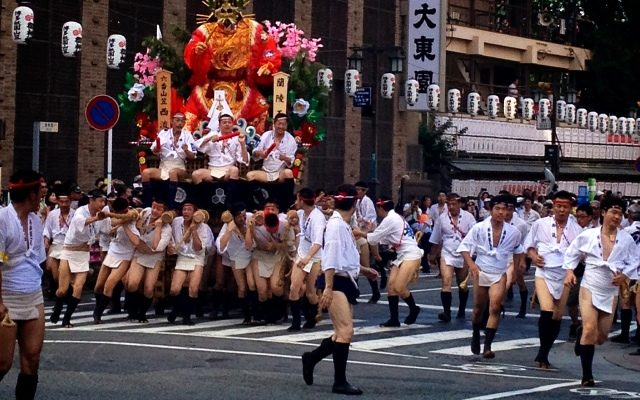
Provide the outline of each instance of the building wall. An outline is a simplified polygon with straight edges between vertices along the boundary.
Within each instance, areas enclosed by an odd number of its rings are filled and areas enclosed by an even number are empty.
[[[16,50],[16,44],[11,40],[12,12],[16,4],[15,1],[7,0],[2,0],[0,3],[1,10],[0,15],[0,70],[4,72],[0,76],[0,122],[4,131],[4,140],[0,140],[0,166],[2,169],[2,174],[0,185],[5,187],[13,170],[14,152],[15,124],[15,110],[16,104],[14,95],[16,87],[16,68],[17,60],[15,56]]]

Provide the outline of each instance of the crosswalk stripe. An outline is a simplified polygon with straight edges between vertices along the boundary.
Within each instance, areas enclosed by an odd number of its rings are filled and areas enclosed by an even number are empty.
[[[137,326],[144,327],[168,322],[164,319],[150,319],[147,323],[141,324],[143,323],[134,322],[126,320],[121,322],[96,324],[91,325],[75,326],[73,330],[78,331],[97,331],[117,328],[126,327],[136,328]]]
[[[71,322],[74,326],[85,323],[93,323],[93,317],[91,316],[89,317],[77,318],[75,313],[72,317]],[[107,321],[112,320],[119,319],[123,318],[123,314],[102,315],[102,321]],[[53,324],[47,321],[45,324],[45,328],[51,328],[53,329],[62,327],[58,324]],[[92,315],[92,312],[88,312],[89,315]],[[46,319],[48,320],[48,316]],[[62,315],[61,318],[62,321]],[[81,314],[83,313],[78,313]]]
[[[497,341],[492,344],[492,351],[502,351],[515,350],[524,348],[539,347],[539,338],[525,338],[523,339],[518,339],[502,341]],[[431,353],[454,355],[465,356],[469,356],[473,355],[470,349],[470,343],[464,346],[448,348],[431,351]],[[563,343],[565,342],[562,340],[556,340],[554,344]]]
[[[264,337],[264,340],[286,343],[293,343],[311,341],[327,338],[328,331],[312,331],[314,332],[309,332],[276,336]],[[429,325],[421,325],[416,324],[412,325],[403,325],[398,328],[393,328],[374,326],[354,327],[354,336],[371,334],[389,332],[396,332],[410,330],[414,329],[429,328]]]
[[[242,321],[241,319],[229,319],[225,320],[211,321],[189,326],[180,324],[174,325],[169,325],[165,318],[161,317],[151,321],[157,321],[160,323],[164,321],[165,325],[157,327],[145,328],[142,324],[138,330],[136,326],[132,326],[131,329],[121,330],[121,332],[138,333],[154,333],[175,332],[179,332],[183,331],[188,332],[196,330],[214,328],[226,327],[236,325],[240,325]],[[104,329],[106,330],[112,327],[105,324]]]
[[[245,335],[276,332],[286,329],[286,326],[282,325],[263,325],[261,326],[241,327],[205,332],[173,333],[180,335],[185,335],[201,337],[221,338],[232,337],[241,337]],[[322,326],[331,325],[331,321],[322,321],[317,324],[317,326]]]
[[[440,332],[436,332],[406,336],[401,336],[397,337],[371,340],[357,341],[351,343],[351,347],[357,350],[373,350],[421,344],[460,339],[471,337],[473,331],[466,329],[461,330],[448,331]]]

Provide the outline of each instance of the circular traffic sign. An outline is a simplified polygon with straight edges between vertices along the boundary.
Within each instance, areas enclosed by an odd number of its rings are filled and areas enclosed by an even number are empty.
[[[113,128],[118,121],[120,114],[120,110],[117,101],[112,97],[105,95],[99,95],[92,98],[88,103],[85,110],[85,116],[88,123],[93,129],[101,131],[106,131]]]

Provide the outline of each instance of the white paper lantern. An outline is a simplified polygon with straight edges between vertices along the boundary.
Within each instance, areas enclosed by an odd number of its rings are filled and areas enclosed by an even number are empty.
[[[538,112],[541,118],[545,119],[549,117],[550,113],[550,103],[549,99],[544,98],[546,99],[541,99],[539,102],[539,112]]]
[[[617,132],[623,135],[627,135],[628,133],[628,131],[627,118],[623,117],[619,117],[621,118],[618,118],[617,125],[618,125]]]
[[[569,103],[566,107],[566,113],[565,122],[570,125],[574,124],[576,120],[576,109],[575,105]]]
[[[627,118],[627,134],[632,135],[636,134],[636,121],[632,118]]]
[[[349,69],[345,71],[345,93],[350,96],[354,96],[358,88],[359,83],[360,79],[360,74],[358,70],[354,69]]]
[[[527,120],[531,120],[533,117],[534,111],[533,113],[534,100],[531,98],[524,98],[522,101],[522,115],[523,119]]]
[[[618,133],[618,125],[617,120],[619,119],[615,116],[610,116],[609,119],[609,126],[608,131],[611,133]]]
[[[62,35],[61,44],[62,54],[66,57],[76,57],[80,53],[82,44],[82,27],[80,23],[73,21],[67,21],[63,26],[62,31]]]
[[[576,122],[579,128],[586,128],[587,126],[587,110],[583,108],[579,108],[576,112]]]
[[[635,121],[633,128],[633,133],[636,135],[640,135],[640,118],[636,118]]]
[[[589,112],[587,118],[587,122],[588,128],[591,132],[595,132],[598,128],[598,116],[597,112]]]
[[[607,133],[608,129],[608,125],[609,119],[607,115],[605,114],[599,114],[597,118],[598,122],[597,123],[597,128],[600,133]]]
[[[411,106],[415,105],[418,100],[419,82],[414,79],[408,79],[405,84],[405,99],[407,104]]]
[[[448,91],[447,96],[447,103],[448,111],[452,113],[458,113],[460,108],[460,103],[461,95],[460,90],[453,88]]]
[[[126,39],[123,35],[115,34],[108,37],[106,59],[108,68],[113,69],[118,69],[124,62],[126,58]]]
[[[498,114],[499,101],[499,97],[496,95],[489,95],[487,99],[487,111],[490,118],[496,118]]]
[[[515,118],[517,106],[517,99],[511,96],[507,96],[504,98],[503,105],[503,112],[506,119],[510,120]]]
[[[12,22],[12,37],[14,42],[20,44],[26,44],[28,40],[32,37],[34,26],[34,14],[31,8],[24,6],[14,8]]]
[[[317,82],[318,86],[324,86],[330,91],[332,90],[333,80],[333,74],[332,70],[328,68],[326,68],[318,70],[317,77]]]
[[[468,94],[467,99],[467,112],[472,116],[477,116],[479,111],[480,94],[476,93],[477,92],[472,92]]]
[[[430,84],[427,88],[427,110],[432,111],[437,111],[439,107],[440,97],[440,87],[436,84]]]
[[[381,94],[382,98],[388,99],[392,99],[395,87],[395,83],[396,79],[395,75],[392,73],[384,73],[381,78]]]
[[[564,121],[566,118],[566,108],[567,104],[566,101],[562,100],[558,100],[556,103],[556,121]]]

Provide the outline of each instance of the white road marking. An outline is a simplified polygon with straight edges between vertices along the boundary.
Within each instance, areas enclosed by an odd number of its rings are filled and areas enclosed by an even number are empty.
[[[580,381],[570,381],[572,382],[561,383],[536,387],[528,389],[515,390],[513,391],[497,393],[481,396],[470,398],[465,399],[467,400],[489,400],[498,399],[517,396],[526,394],[535,393],[545,392],[560,388],[574,386],[582,384]]]
[[[492,351],[504,351],[535,347],[539,347],[539,338],[525,338],[523,339],[518,339],[502,341],[497,341],[492,344]],[[473,355],[470,349],[470,344],[463,346],[443,349],[431,351],[431,353],[465,356],[469,356]],[[564,340],[556,340],[553,344],[564,343]]]
[[[262,338],[266,340],[284,343],[293,343],[317,340],[326,338],[328,331],[313,331],[315,332],[293,333],[286,335],[273,336]],[[416,324],[412,325],[403,325],[398,328],[393,328],[374,326],[354,327],[354,336],[388,332],[397,332],[415,329],[429,328],[429,325],[423,325]]]
[[[186,331],[199,329],[224,327],[238,325],[241,323],[242,319],[236,319],[213,321],[201,323],[194,325],[183,325],[179,323],[174,325],[167,322],[166,318],[161,317],[149,321],[156,323],[164,323],[164,326],[153,327],[149,328],[142,324],[129,324],[130,329],[117,330],[120,332],[153,333],[159,333],[177,331]],[[80,327],[80,330],[91,331],[107,331],[118,326],[120,324],[102,324],[98,325]]]
[[[87,314],[92,316],[88,317],[78,318],[76,314],[75,312],[71,319],[71,323],[75,326],[85,323],[93,323],[92,312],[81,312],[78,316],[87,315]],[[102,316],[101,320],[104,321],[126,318],[123,314],[108,314]],[[45,327],[51,329],[66,329],[61,326],[61,321],[57,325],[47,321],[45,324]],[[100,326],[99,324],[95,326]]]
[[[45,340],[44,342],[49,345],[56,344],[98,345],[106,345],[132,347],[149,348],[168,350],[214,353],[240,355],[289,359],[300,361],[300,355],[292,355],[258,352],[190,347],[163,345],[143,343],[100,341],[72,340]],[[458,370],[435,367],[381,363],[350,360],[347,362],[351,364],[411,370],[430,371],[463,374],[493,376],[498,376],[504,378],[513,378],[547,381],[570,382],[575,385],[575,380],[542,376],[513,375],[508,374]],[[325,362],[331,362],[331,359],[324,359]]]
[[[449,340],[453,340],[466,338],[470,338],[472,334],[472,330],[459,330],[429,333],[380,339],[360,341],[352,342],[351,347],[357,350],[372,350],[404,346],[430,343]]]

